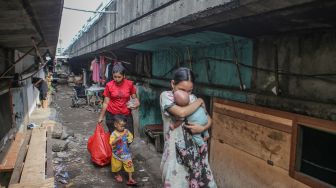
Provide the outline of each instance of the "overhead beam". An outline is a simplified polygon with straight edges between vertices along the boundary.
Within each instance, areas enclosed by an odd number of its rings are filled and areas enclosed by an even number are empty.
[[[44,40],[44,36],[40,27],[39,23],[37,22],[36,15],[34,13],[33,8],[30,3],[29,0],[21,0],[23,7],[26,11],[29,16],[32,23],[41,37],[42,39],[43,40]]]
[[[127,18],[117,17],[122,15],[117,14],[115,19],[116,23],[115,27],[111,31],[103,32],[97,32],[102,34],[96,34],[90,30],[101,29],[100,25],[105,23],[99,23],[109,19],[103,18],[96,23],[75,42],[68,49],[70,56],[79,56],[86,53],[90,53],[104,49],[115,49],[126,46],[130,44],[163,36],[200,28],[207,27],[211,25],[252,16],[272,12],[278,10],[285,10],[289,8],[305,5],[317,1],[313,0],[282,1],[274,0],[267,1],[261,0],[235,0],[231,1],[219,0],[208,2],[202,1],[195,3],[191,3],[187,0],[179,0],[168,5],[168,6],[156,8],[154,12],[148,12],[132,17],[132,15]],[[126,10],[131,8],[132,4],[127,4],[123,0],[116,3],[125,3],[117,6]]]

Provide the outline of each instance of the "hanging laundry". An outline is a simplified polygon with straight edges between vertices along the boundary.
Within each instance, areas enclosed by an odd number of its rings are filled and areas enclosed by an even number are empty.
[[[100,66],[98,60],[98,58],[95,58],[91,63],[91,68],[90,68],[92,72],[92,80],[97,83],[100,81],[99,75],[100,73]]]
[[[106,65],[105,73],[105,77],[108,82],[109,74],[109,70],[108,72],[110,65],[111,67],[111,63],[110,63]]]
[[[106,78],[105,77],[106,61],[106,60],[104,56],[100,56],[100,80],[101,82],[105,82]]]

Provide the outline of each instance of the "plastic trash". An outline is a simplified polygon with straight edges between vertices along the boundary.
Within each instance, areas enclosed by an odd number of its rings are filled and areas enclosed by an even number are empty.
[[[146,182],[149,180],[149,177],[143,177],[141,181]]]
[[[59,165],[55,167],[55,176],[58,176],[61,172],[64,167],[63,165]]]
[[[80,162],[82,159],[79,157],[75,159],[74,158],[74,162]]]
[[[68,181],[64,179],[59,179],[59,183],[60,182],[63,184],[68,184]]]
[[[126,103],[128,109],[129,108],[133,108],[135,105],[135,101],[136,103],[135,99],[132,99],[132,98]]]
[[[27,125],[28,130],[29,129],[38,128],[39,126],[38,125],[34,123],[29,123],[31,124]]]
[[[63,172],[65,173],[60,173],[59,176],[65,179],[68,179],[69,177],[68,172]]]

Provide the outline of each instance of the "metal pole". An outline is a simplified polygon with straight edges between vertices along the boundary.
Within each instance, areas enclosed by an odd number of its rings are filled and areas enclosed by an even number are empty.
[[[236,48],[235,42],[233,37],[231,37],[233,46],[233,55],[234,61],[236,65],[239,79],[240,83],[240,89],[243,90],[244,90],[244,87],[243,82],[241,76],[240,69],[238,61],[237,49]]]

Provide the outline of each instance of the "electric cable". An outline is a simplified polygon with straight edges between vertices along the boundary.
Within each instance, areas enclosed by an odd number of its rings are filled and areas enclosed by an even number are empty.
[[[303,74],[288,72],[279,71],[278,73],[279,75],[297,77],[302,77],[307,78],[316,79],[327,82],[335,84],[336,82],[336,80],[334,80],[323,78],[321,77],[329,77],[336,76],[336,73],[331,73],[311,74]],[[222,62],[235,65],[234,61],[230,59],[223,59],[211,57],[201,57],[203,58],[198,58],[196,62],[208,60],[212,60],[215,62]],[[238,62],[238,65],[240,65],[243,67],[265,72],[270,73],[274,73],[274,70],[259,67],[251,65],[248,65]],[[165,73],[159,77],[164,77],[166,76],[177,68],[177,66],[175,65]],[[189,60],[184,60],[179,63],[183,63],[182,64],[188,61]]]
[[[65,9],[70,10],[83,12],[98,13],[103,13],[106,14],[104,13],[109,14],[117,14],[117,11],[97,11],[87,10],[74,8],[66,7],[62,7]]]

